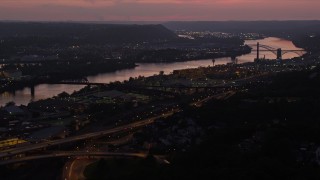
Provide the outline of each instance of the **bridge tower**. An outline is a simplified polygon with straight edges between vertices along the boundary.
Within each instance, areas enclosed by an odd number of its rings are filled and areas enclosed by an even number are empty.
[[[258,41],[257,44],[257,55],[256,60],[259,60],[259,52],[260,46]]]
[[[236,55],[232,55],[231,58],[232,62],[235,64],[239,63],[237,62],[237,58]]]
[[[35,96],[35,89],[34,85],[31,85],[30,87],[31,93],[31,97],[34,98]]]
[[[279,48],[277,50],[277,60],[280,60],[281,62],[282,58],[282,50],[283,49]]]

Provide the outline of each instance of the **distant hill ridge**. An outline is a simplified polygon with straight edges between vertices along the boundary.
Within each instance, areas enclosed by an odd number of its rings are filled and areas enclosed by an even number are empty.
[[[175,33],[169,30],[162,25],[132,25],[110,24],[96,24],[74,23],[52,23],[20,22],[0,22],[0,37],[31,37],[35,36],[40,37],[57,37],[61,38],[62,37],[79,39],[79,41],[89,42],[112,43],[135,42],[149,41],[164,40],[168,40],[173,39],[177,37]]]
[[[178,30],[201,31],[206,31],[229,32],[255,32],[271,34],[284,32],[293,33],[304,33],[308,32],[313,33],[318,33],[320,30],[320,21],[315,20],[313,21],[310,20],[306,21],[298,21],[292,20],[294,21],[192,21],[186,22],[182,21],[170,22],[163,23],[166,27],[172,30]]]

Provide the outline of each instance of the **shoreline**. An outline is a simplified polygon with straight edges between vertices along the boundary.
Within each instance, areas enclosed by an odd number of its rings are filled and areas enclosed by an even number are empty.
[[[160,61],[139,62],[135,62],[133,67],[122,68],[111,71],[99,72],[100,73],[90,74],[85,75],[86,78],[92,76],[97,76],[103,74],[110,73],[114,73],[118,71],[126,70],[130,70],[135,68],[139,66],[138,64],[161,64],[163,63],[168,64],[173,63],[171,64],[182,62],[195,61],[204,60],[208,60],[218,58],[230,58],[231,56],[227,55],[229,56],[220,56],[212,58],[206,58],[202,57],[196,58],[171,61],[164,61],[158,62]],[[66,80],[71,78],[65,78],[67,79],[48,80],[35,80],[31,81],[19,82],[18,84],[12,85],[15,87],[9,87],[5,89],[0,89],[0,94],[2,94],[8,92],[10,93],[13,92],[17,91],[22,90],[25,88],[32,87],[44,84],[59,84],[56,82]],[[236,56],[238,57],[249,54],[252,52],[246,52]],[[79,79],[85,77],[78,77]]]
[[[160,72],[156,70],[160,68],[156,65],[160,65],[162,69],[161,65],[169,65],[169,68],[163,70],[171,70],[170,65],[171,64],[188,62],[189,61],[199,61],[203,60],[206,61],[211,60],[211,58],[207,59],[199,58],[196,59],[194,59],[188,60],[190,59],[185,59],[182,61],[166,62],[168,61],[162,62],[137,62],[135,67],[131,68],[120,69],[118,70],[100,73],[96,73],[95,75],[91,75],[93,76],[99,80],[104,83],[117,82],[115,81],[123,82],[129,79],[129,77],[126,79],[122,78],[125,76],[126,77],[131,73],[132,73],[132,77],[137,77],[138,73],[134,74],[134,72],[132,72],[133,69],[140,66],[140,65],[144,66],[145,65],[149,65],[151,66],[146,68],[150,68],[150,72],[149,69],[142,69],[141,76],[149,77],[157,73],[159,73]],[[113,81],[109,81],[111,80],[102,76],[104,76],[109,73],[114,73],[117,72],[121,72],[117,75],[113,74],[113,76],[117,76],[122,80],[114,79]],[[26,101],[26,99],[32,99],[21,93],[27,93],[25,92],[20,92],[17,97],[25,98],[25,100],[22,99],[21,100],[23,103],[20,104],[27,104],[30,103]],[[54,96],[56,95],[51,95],[53,96],[43,98],[35,98],[35,101],[38,101],[40,99],[46,99]],[[250,55],[250,53],[247,53],[237,56],[237,58],[243,56]],[[10,97],[3,101],[9,101],[7,100],[13,99],[11,95],[9,95]],[[193,66],[191,63],[190,67],[186,67],[183,69],[193,68]],[[221,59],[231,57],[229,56],[223,56],[225,57],[221,57]],[[51,83],[41,83],[41,84],[37,84],[39,85],[43,84],[47,85]],[[181,66],[176,68],[180,70],[184,65]],[[78,87],[73,91],[79,91]],[[101,76],[101,78],[100,79],[96,76]],[[280,37],[279,39],[280,39],[287,40]],[[107,81],[103,82],[104,78]],[[139,68],[137,71],[141,71]],[[19,89],[23,91],[23,88]],[[41,97],[41,94],[37,96]],[[271,37],[266,37],[269,38],[273,38]],[[144,74],[148,74],[149,75],[144,75]],[[91,76],[87,76],[87,78],[89,77]],[[58,89],[62,89],[60,88],[58,87]],[[30,96],[29,94],[28,92],[28,96]],[[153,69],[151,68],[156,67]],[[90,80],[93,82],[95,81]],[[52,91],[55,93],[57,92]],[[62,90],[60,93],[63,92]],[[255,41],[257,40],[252,40]]]

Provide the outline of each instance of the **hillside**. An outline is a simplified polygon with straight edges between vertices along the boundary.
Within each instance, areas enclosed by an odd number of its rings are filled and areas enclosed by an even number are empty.
[[[148,41],[169,40],[177,37],[172,31],[171,31],[166,28],[162,25],[127,25],[105,24],[96,24],[74,23],[43,23],[11,22],[2,22],[0,25],[0,37],[5,38],[11,37],[20,38],[26,38],[37,37],[38,40],[45,39],[52,43],[76,42],[85,43],[118,43],[139,42]]]
[[[256,32],[270,34],[281,33],[285,32],[290,33],[290,32],[301,33],[307,33],[305,32],[315,33],[319,32],[320,28],[320,21],[191,21],[187,22],[178,21],[174,22],[170,22],[164,23],[164,26],[172,30],[178,30],[201,31],[207,31],[207,30],[211,31],[224,32]]]

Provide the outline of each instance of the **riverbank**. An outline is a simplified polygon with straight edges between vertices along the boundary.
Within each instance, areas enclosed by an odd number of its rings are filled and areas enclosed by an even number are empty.
[[[117,71],[106,73],[101,73],[97,75],[91,76],[86,77],[89,82],[98,83],[108,83],[118,81],[123,82],[121,81],[127,80],[131,77],[135,78],[141,76],[148,77],[158,73],[162,70],[166,75],[174,71],[174,70],[178,70],[192,68],[196,68],[200,66],[204,67],[213,66],[212,59],[203,59],[201,60],[197,60],[180,62],[168,63],[139,63],[136,67],[129,69],[124,69]],[[52,97],[64,91],[70,93],[77,91],[85,86],[71,85],[59,85],[41,84],[34,87],[35,94],[32,97],[30,93],[32,89],[28,88],[25,88],[19,91],[16,91],[15,94],[11,93],[4,93],[0,94],[0,106],[5,104],[10,101],[15,101],[18,105],[22,104],[26,105],[31,101],[29,100],[35,101]],[[261,44],[268,45],[277,47],[281,47],[284,49],[301,49],[293,45],[291,41],[273,37],[269,37],[262,40],[249,40],[244,43],[247,44],[255,44],[259,41]],[[256,58],[256,52],[255,52],[237,57],[239,63],[253,62],[254,58]],[[214,65],[226,64],[232,62],[230,58],[217,58]],[[277,57],[271,52],[265,51],[261,53],[262,58],[264,56],[268,59],[274,59]],[[293,53],[289,53],[284,55],[284,59],[290,59],[299,56]]]
[[[106,73],[115,72],[128,69],[133,69],[138,66],[136,62],[130,63],[117,63],[111,62],[111,67],[108,61],[100,64],[84,64],[88,67],[73,67],[78,65],[71,66],[69,62],[66,65],[71,68],[68,70],[66,69],[59,72],[52,71],[52,69],[58,69],[65,68],[63,64],[58,65],[50,61],[50,64],[26,65],[19,67],[23,74],[27,74],[33,78],[14,80],[2,80],[2,87],[0,87],[0,93],[9,92],[14,92],[20,90],[22,90],[27,87],[32,88],[38,85],[43,84],[56,84],[64,80],[82,80],[87,79],[86,77],[90,77],[95,76]],[[210,56],[200,56],[193,58],[189,58],[170,60],[157,61],[149,60],[148,63],[172,63],[192,61],[196,61],[205,59],[220,58],[228,58],[245,55],[251,53],[246,47],[244,50],[223,54],[214,54]],[[145,62],[137,60],[137,63],[145,63]],[[128,62],[128,60],[125,61]]]
[[[24,74],[29,76],[25,76],[17,80],[10,79],[1,81],[2,86],[0,88],[0,93],[8,92],[12,92],[23,89],[26,87],[33,88],[40,84],[56,84],[64,80],[81,80],[86,79],[87,76],[92,76],[96,75],[100,73],[113,72],[125,69],[131,69],[137,66],[135,63],[129,63],[107,62],[103,62],[88,64],[80,64],[72,63],[67,62],[62,64],[51,63],[45,64],[45,63],[20,66],[17,68]],[[10,66],[6,68],[11,68]]]

